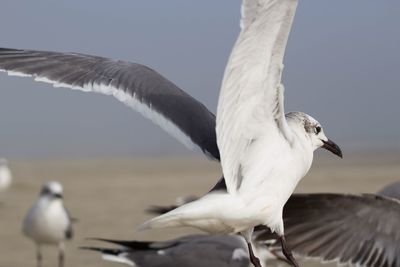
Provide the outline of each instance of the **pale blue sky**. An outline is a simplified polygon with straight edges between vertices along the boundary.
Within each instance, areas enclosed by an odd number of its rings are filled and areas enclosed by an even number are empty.
[[[240,0],[205,0],[199,1],[177,0],[148,0],[144,1],[126,0],[34,0],[3,0],[0,7],[1,47],[24,48],[85,53],[142,63],[155,69],[205,104],[212,111],[216,110],[220,82],[226,61],[239,30],[238,24]],[[309,113],[322,122],[328,135],[348,151],[356,149],[389,148],[400,149],[400,104],[400,52],[400,0],[351,0],[321,1],[301,0],[289,41],[285,62],[286,110],[300,110]],[[0,74],[0,155],[13,158],[38,157],[69,157],[157,155],[179,155],[187,153],[186,148],[141,116],[110,97],[61,89],[27,79],[12,77]]]

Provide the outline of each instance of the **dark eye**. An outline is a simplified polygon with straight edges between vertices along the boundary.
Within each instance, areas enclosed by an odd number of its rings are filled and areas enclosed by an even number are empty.
[[[322,129],[321,128],[320,126],[316,126],[315,129],[315,133],[318,134],[320,133]]]

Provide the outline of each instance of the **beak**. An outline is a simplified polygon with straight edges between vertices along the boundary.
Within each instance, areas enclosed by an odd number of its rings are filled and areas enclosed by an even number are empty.
[[[327,141],[321,140],[323,142],[323,146],[322,147],[330,151],[334,154],[341,158],[343,158],[342,152],[339,146],[332,141],[328,139]]]
[[[57,193],[58,194],[53,194],[53,197],[57,199],[63,199],[63,196],[62,195]]]

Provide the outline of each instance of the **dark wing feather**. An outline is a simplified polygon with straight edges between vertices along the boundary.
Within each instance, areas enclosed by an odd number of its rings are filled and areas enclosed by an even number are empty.
[[[66,53],[0,48],[0,70],[8,72],[10,75],[31,76],[37,81],[52,83],[56,87],[66,87],[79,90],[114,95],[117,99],[143,114],[166,130],[188,146],[192,146],[193,143],[201,148],[203,152],[219,161],[219,151],[216,143],[215,128],[215,116],[202,104],[155,71],[145,66],[138,64],[113,60],[101,57],[72,53]]]
[[[157,242],[123,241],[99,239],[102,241],[110,242],[122,246],[122,248],[116,249],[112,249],[92,247],[83,247],[86,249],[98,251],[107,256],[114,256],[108,259],[110,260],[133,264],[136,266],[159,267],[185,267],[189,266],[194,267],[202,267],[206,266],[213,267],[245,267],[249,266],[249,261],[247,257],[233,257],[235,249],[242,249],[244,255],[247,250],[246,244],[241,237],[230,235],[213,236],[201,235],[189,235],[173,240]]]
[[[65,231],[65,237],[67,240],[71,240],[73,237],[74,236],[73,223],[77,221],[77,219],[72,217],[69,211],[69,210],[64,207],[65,210],[67,214],[69,220],[67,228]]]
[[[311,194],[299,194],[291,196],[285,207],[283,214],[287,241],[294,252],[309,257],[314,257],[326,261],[335,261],[339,263],[348,263],[359,266],[375,266],[400,267],[400,203],[395,200],[375,195]]]
[[[73,225],[69,225],[65,233],[65,236],[67,240],[68,240],[72,239],[74,234],[72,226]]]
[[[151,214],[159,215],[164,214],[175,209],[179,207],[178,205],[162,206],[153,205],[146,209],[146,213],[147,212]]]

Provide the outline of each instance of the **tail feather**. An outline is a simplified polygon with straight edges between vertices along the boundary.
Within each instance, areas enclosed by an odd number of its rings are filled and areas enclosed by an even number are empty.
[[[177,208],[167,213],[154,218],[144,223],[137,228],[139,232],[140,231],[151,229],[162,228],[166,228],[184,226],[181,221],[180,218],[184,216],[184,214],[176,212]]]
[[[217,193],[210,193],[199,199],[181,206],[173,210],[152,219],[139,226],[138,230],[143,230],[159,228],[164,228],[188,226],[194,227],[209,232],[227,232],[229,227],[223,223],[226,214],[229,214],[229,212],[225,214],[224,211],[238,207],[240,204],[235,205],[235,198],[228,194],[219,192]],[[232,232],[232,229],[228,230]]]

